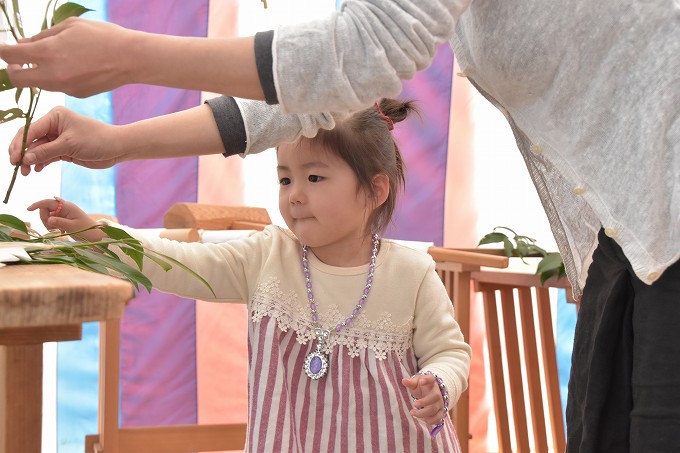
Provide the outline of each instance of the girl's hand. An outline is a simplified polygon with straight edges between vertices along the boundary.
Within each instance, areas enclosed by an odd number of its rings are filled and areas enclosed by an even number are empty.
[[[417,375],[412,377],[402,379],[402,383],[413,397],[413,409],[409,412],[413,415],[431,425],[436,425],[441,422],[444,417],[444,402],[441,390],[436,382],[434,375],[427,374]]]
[[[53,199],[45,199],[32,204],[27,208],[30,212],[39,209],[40,217],[43,223],[48,230],[58,230],[62,232],[69,233],[76,232],[97,225],[97,223],[76,205],[57,197]],[[92,242],[96,242],[101,240],[106,236],[98,229],[94,229],[82,233],[78,233],[76,239]]]

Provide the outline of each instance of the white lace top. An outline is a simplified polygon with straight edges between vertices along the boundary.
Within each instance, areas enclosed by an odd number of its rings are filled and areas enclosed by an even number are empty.
[[[471,353],[455,320],[452,305],[429,255],[386,240],[381,240],[372,287],[364,308],[351,325],[338,332],[332,328],[351,313],[365,286],[368,264],[350,268],[325,265],[309,252],[309,265],[320,323],[324,328],[332,330],[326,350],[329,355],[329,373],[317,381],[307,378],[302,367],[305,356],[316,348],[301,261],[301,245],[287,230],[269,225],[264,231],[247,238],[219,244],[183,243],[155,237],[145,237],[138,231],[126,229],[148,247],[177,259],[207,280],[215,291],[215,296],[201,283],[184,270],[174,268],[167,273],[151,262],[145,262],[144,272],[158,289],[185,297],[211,301],[247,301],[251,318],[249,326],[249,429],[247,450],[322,451],[457,451],[457,440],[451,423],[447,421],[442,434],[430,439],[428,426],[410,416],[411,400],[400,380],[422,370],[429,370],[441,377],[448,389],[451,408],[466,388]]]

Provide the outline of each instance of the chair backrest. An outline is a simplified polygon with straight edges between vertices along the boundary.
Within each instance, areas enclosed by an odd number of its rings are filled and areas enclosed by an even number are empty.
[[[505,272],[479,271],[472,274],[475,290],[481,292],[483,299],[490,372],[499,448],[500,453],[512,453],[511,427],[514,427],[515,451],[547,453],[549,449],[555,452],[563,452],[565,448],[565,436],[556,359],[552,306],[548,287],[565,288],[570,298],[571,289],[566,278],[557,281],[553,278],[543,286],[537,275]],[[533,450],[529,440],[531,432],[533,436]],[[509,417],[508,407],[512,409]]]

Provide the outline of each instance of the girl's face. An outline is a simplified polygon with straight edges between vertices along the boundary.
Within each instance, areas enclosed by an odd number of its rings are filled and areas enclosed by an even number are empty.
[[[280,145],[278,149],[279,209],[287,225],[302,243],[311,247],[318,258],[327,262],[322,255],[330,257],[351,252],[366,239],[366,222],[371,212],[372,207],[365,191],[358,188],[358,181],[354,172],[345,161],[318,145],[303,139],[300,143]]]

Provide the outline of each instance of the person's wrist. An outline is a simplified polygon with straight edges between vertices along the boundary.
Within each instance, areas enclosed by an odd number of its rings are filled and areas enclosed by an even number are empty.
[[[440,390],[443,400],[444,407],[443,416],[441,420],[434,426],[430,432],[431,436],[436,436],[439,431],[444,427],[445,421],[448,416],[449,402],[449,397],[447,388],[443,381],[439,376],[434,373],[430,371],[421,371],[416,374],[419,375],[431,375],[435,378],[435,382],[438,386]]]
[[[119,39],[117,41],[119,47],[116,52],[119,57],[113,62],[117,65],[115,69],[117,74],[116,81],[117,86],[122,86],[137,83],[144,83],[145,76],[143,72],[148,66],[145,62],[148,62],[150,57],[147,53],[148,49],[154,46],[146,43],[152,38],[153,34],[128,29],[121,27]]]

